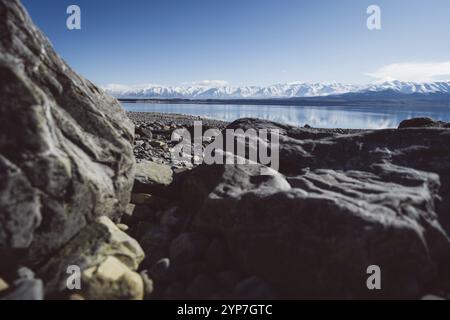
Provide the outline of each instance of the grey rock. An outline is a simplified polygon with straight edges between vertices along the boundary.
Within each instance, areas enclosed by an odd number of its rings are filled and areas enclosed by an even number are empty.
[[[50,258],[37,272],[46,282],[46,292],[52,294],[64,291],[66,287],[66,282],[68,275],[66,272],[68,267],[74,265],[80,267],[81,271],[90,269],[91,278],[96,278],[97,269],[102,270],[110,270],[109,266],[115,266],[118,264],[114,261],[109,261],[105,268],[98,267],[109,257],[115,257],[126,267],[133,271],[138,269],[139,265],[143,260],[145,256],[143,251],[138,242],[119,229],[115,224],[106,217],[101,217],[84,229],[64,247]],[[96,292],[96,300],[99,296],[98,290]],[[120,270],[124,269],[120,266],[118,266]],[[106,277],[100,274],[100,278]]]
[[[53,252],[59,249],[98,216],[106,215],[113,218],[125,210],[133,183],[134,161],[132,146],[134,127],[117,100],[107,95],[100,89],[74,72],[55,52],[49,42],[33,23],[25,10],[18,0],[0,0],[0,75],[0,213],[0,247],[8,254],[24,252],[23,261],[29,263],[40,263]]]
[[[424,296],[420,299],[426,301],[438,301],[449,300],[442,297],[435,295],[434,295],[429,294]]]
[[[185,222],[185,218],[186,218],[178,209],[178,207],[172,207],[162,213],[160,221],[161,225],[163,225],[167,226],[176,231],[181,229],[183,226]]]
[[[186,295],[185,291],[186,289],[185,285],[181,282],[173,282],[165,289],[163,294],[163,298],[169,300],[176,300],[185,299],[185,295]]]
[[[156,262],[161,259],[169,257],[169,249],[173,239],[177,236],[169,227],[158,225],[151,225],[143,232],[141,237],[139,238],[139,242],[142,246],[147,255],[146,264],[148,266],[152,266]]]
[[[222,269],[226,267],[227,259],[227,251],[226,244],[220,239],[214,239],[209,245],[205,253],[205,260],[208,265],[214,270],[218,270]]]
[[[170,247],[170,258],[173,263],[182,265],[187,263],[196,261],[202,258],[207,247],[209,242],[207,238],[203,234],[199,233],[183,233],[173,240]]]
[[[18,279],[14,280],[10,288],[3,288],[6,290],[0,293],[0,300],[44,300],[44,286],[42,280],[36,279],[34,273],[30,269],[21,267],[17,273]]]
[[[414,118],[402,121],[399,125],[399,129],[410,128],[416,128],[435,127],[450,127],[450,123],[446,123],[441,121],[436,121],[432,119],[427,117],[422,117],[424,118]]]
[[[148,139],[152,139],[153,137],[152,131],[150,129],[142,127],[136,127],[136,134],[137,134],[142,137],[144,137]]]
[[[219,285],[227,291],[232,291],[238,283],[239,281],[239,277],[237,273],[233,271],[225,271],[218,273],[216,277],[219,284]]]
[[[173,177],[173,173],[170,166],[156,163],[151,161],[143,160],[137,164],[136,169],[135,181],[133,189],[135,193],[142,193],[159,194],[168,186],[172,183]]]
[[[217,289],[217,285],[215,281],[206,275],[200,274],[187,286],[186,292],[189,297],[193,299],[204,299],[214,294]]]
[[[273,289],[264,281],[257,277],[251,277],[237,284],[234,291],[234,295],[239,299],[248,300],[272,300],[276,298]]]
[[[224,235],[233,259],[243,266],[245,273],[258,275],[283,294],[291,298],[334,297],[372,297],[366,286],[368,265],[379,265],[383,271],[383,297],[419,298],[425,288],[449,276],[450,242],[447,234],[450,193],[450,130],[441,128],[365,131],[346,134],[314,132],[305,141],[293,137],[301,135],[299,131],[280,124],[283,131],[280,137],[280,173],[263,177],[261,165],[225,165],[201,166],[193,170],[185,177],[181,191],[182,201],[181,208],[194,216],[193,229]],[[253,121],[245,120],[242,128],[251,127]],[[254,126],[263,127],[265,122],[257,120]],[[235,128],[242,127],[239,121],[229,126]]]
[[[144,298],[148,300],[149,298],[150,300],[154,292],[154,283],[153,279],[150,278],[147,272],[148,271],[141,271],[140,274],[143,281],[144,287]]]
[[[152,278],[156,281],[164,282],[169,280],[171,275],[170,272],[170,259],[166,258],[165,258],[158,260],[150,269],[150,274]]]

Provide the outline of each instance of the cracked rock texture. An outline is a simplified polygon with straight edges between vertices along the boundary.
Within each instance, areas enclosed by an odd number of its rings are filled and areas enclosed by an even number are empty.
[[[262,120],[242,119],[229,125],[229,128],[280,128],[280,172],[270,176],[261,175],[262,164],[199,166],[186,176],[181,187],[182,209],[193,215],[193,230],[222,235],[227,241],[232,257],[247,273],[257,275],[268,282],[286,298],[420,298],[431,288],[448,292],[450,257],[449,225],[450,203],[450,130],[440,127],[364,131],[344,134],[324,133],[314,129],[291,128]],[[372,292],[366,288],[367,268],[371,265],[379,265],[382,271],[382,291]]]
[[[0,0],[0,250],[9,262],[18,260],[33,264],[37,264],[64,245],[99,215],[114,218],[124,212],[129,200],[134,174],[134,159],[132,149],[134,126],[126,116],[118,102],[72,70],[55,52],[49,42],[33,23],[18,0]]]

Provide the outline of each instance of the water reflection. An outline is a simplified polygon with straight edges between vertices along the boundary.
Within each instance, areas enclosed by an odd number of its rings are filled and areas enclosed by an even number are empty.
[[[371,129],[394,128],[403,120],[415,117],[430,117],[436,120],[450,121],[450,108],[437,106],[425,107],[387,106],[366,107],[358,106],[339,106],[333,107],[313,106],[309,107],[297,106],[235,105],[213,105],[191,104],[162,104],[140,103],[123,104],[127,111],[152,112],[175,113],[192,115],[227,121],[231,121],[241,118],[248,117],[264,119],[294,125],[301,126],[308,124],[314,127],[323,128],[366,128]]]

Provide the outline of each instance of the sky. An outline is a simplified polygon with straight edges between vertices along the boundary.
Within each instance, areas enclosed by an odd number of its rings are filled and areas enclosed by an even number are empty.
[[[56,50],[74,69],[99,85],[114,84],[132,85],[149,83],[164,85],[217,84],[237,86],[298,82],[336,82],[360,84],[386,80],[427,81],[450,79],[450,1],[444,0],[196,0],[22,0],[34,21],[44,32],[53,44]],[[77,4],[81,10],[81,30],[67,30],[67,6]],[[367,8],[374,4],[381,8],[381,30],[368,30],[367,25]]]

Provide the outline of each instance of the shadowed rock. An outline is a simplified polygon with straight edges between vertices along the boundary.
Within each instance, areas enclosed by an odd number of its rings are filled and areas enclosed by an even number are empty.
[[[261,165],[227,165],[201,166],[195,169],[185,178],[182,190],[183,208],[194,215],[193,229],[222,234],[227,240],[232,256],[248,273],[257,275],[271,284],[286,297],[305,298],[339,298],[386,297],[419,298],[430,286],[447,281],[449,275],[450,243],[447,233],[448,229],[450,160],[450,130],[439,128],[367,131],[344,135],[319,136],[301,140],[288,136],[289,128],[282,125],[280,141],[280,172],[271,176],[261,176]],[[371,265],[381,266],[383,288],[382,292],[371,292],[366,288],[367,268]],[[233,122],[229,127],[238,128],[242,122],[247,130],[251,125],[251,120]],[[264,122],[256,119],[255,127],[264,129]],[[268,123],[268,128],[273,128],[274,123]]]
[[[402,121],[399,126],[399,129],[406,128],[415,128],[434,127],[445,127],[450,128],[450,124],[440,121],[436,121],[430,118],[425,117],[423,118],[415,118]]]

